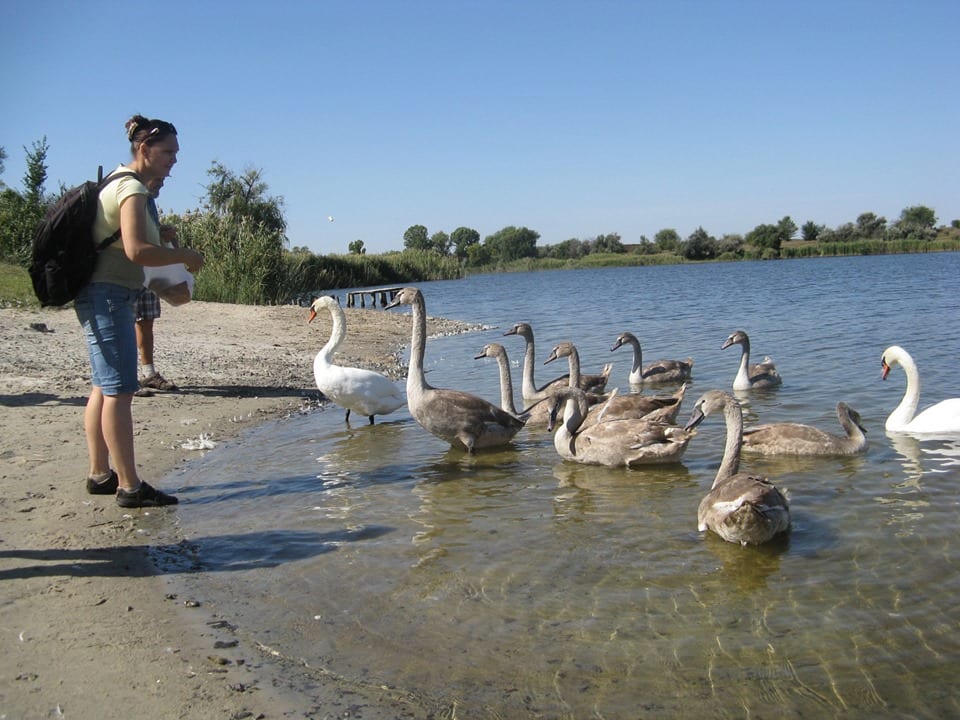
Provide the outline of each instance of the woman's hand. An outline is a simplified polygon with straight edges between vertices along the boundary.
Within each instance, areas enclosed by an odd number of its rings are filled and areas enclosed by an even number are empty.
[[[180,261],[186,266],[188,271],[195,274],[201,269],[204,263],[204,258],[203,254],[194,250],[187,248],[178,248],[178,252],[182,255]]]

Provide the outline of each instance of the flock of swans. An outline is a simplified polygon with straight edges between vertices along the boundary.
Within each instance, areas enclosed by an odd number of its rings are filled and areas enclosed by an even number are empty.
[[[686,424],[675,424],[693,368],[693,359],[659,361],[643,366],[640,342],[629,331],[619,335],[610,351],[629,345],[634,354],[629,379],[631,386],[680,384],[672,395],[620,394],[617,389],[606,391],[611,365],[598,374],[581,373],[578,350],[572,342],[556,344],[544,364],[567,358],[568,372],[539,387],[535,381],[535,341],[531,326],[520,322],[503,334],[521,336],[525,341],[521,393],[525,408],[516,409],[507,353],[501,343],[487,343],[475,358],[495,358],[500,373],[501,406],[466,391],[432,387],[425,378],[426,310],[422,292],[414,287],[404,287],[386,308],[408,305],[412,310],[412,331],[405,397],[393,380],[371,370],[333,364],[333,356],[346,334],[345,316],[336,298],[318,297],[311,306],[309,322],[325,309],[331,314],[332,334],[313,362],[317,388],[335,405],[367,417],[373,425],[375,416],[389,414],[406,405],[412,417],[431,434],[467,452],[507,445],[525,427],[542,427],[553,433],[554,446],[561,459],[578,463],[628,467],[679,462],[699,424],[711,414],[722,412],[726,427],[726,441],[720,466],[710,490],[698,506],[698,530],[711,530],[726,541],[743,544],[762,544],[790,529],[789,499],[769,479],[738,471],[742,452],[770,455],[850,455],[866,451],[867,443],[859,414],[843,402],[837,404],[837,416],[845,435],[839,436],[800,423],[768,423],[745,429],[740,404],[730,393],[712,389],[699,397]],[[909,354],[899,346],[891,346],[882,353],[882,378],[898,365],[904,369],[907,382],[904,397],[887,419],[885,429],[913,433],[960,433],[960,397],[944,400],[916,415],[920,393],[919,371]],[[783,381],[770,357],[751,365],[749,336],[742,329],[728,336],[721,349],[739,345],[742,354],[732,388],[737,391],[778,387]]]

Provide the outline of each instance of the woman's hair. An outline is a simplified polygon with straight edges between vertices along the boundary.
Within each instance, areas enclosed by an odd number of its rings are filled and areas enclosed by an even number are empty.
[[[128,139],[131,144],[131,150],[134,154],[141,143],[145,143],[149,146],[163,139],[168,135],[176,135],[177,131],[173,124],[162,120],[146,118],[139,114],[131,117],[125,124]]]

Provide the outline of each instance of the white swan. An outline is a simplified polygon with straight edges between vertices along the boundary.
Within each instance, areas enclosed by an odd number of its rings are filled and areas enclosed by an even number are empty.
[[[423,367],[426,337],[426,317],[425,302],[419,289],[405,286],[385,308],[392,308],[404,304],[412,307],[412,328],[410,358],[407,380],[407,402],[410,413],[421,426],[435,436],[471,453],[478,449],[508,444],[524,425],[522,420],[482,398],[462,391],[434,388],[426,382]]]
[[[720,349],[725,349],[733,345],[738,344],[742,346],[742,351],[739,368],[733,384],[733,390],[744,390],[776,387],[782,384],[782,379],[777,370],[774,363],[769,357],[765,357],[762,363],[750,365],[749,361],[750,353],[750,342],[746,332],[742,330],[737,330],[729,336],[722,345]]]
[[[787,497],[766,478],[739,472],[743,425],[742,412],[738,401],[727,393],[712,389],[698,399],[685,429],[692,430],[707,416],[718,410],[723,409],[726,426],[726,441],[722,461],[710,491],[701,501],[698,508],[698,528],[701,532],[709,529],[728,542],[738,542],[742,545],[763,543],[790,529],[790,516]]]
[[[390,414],[405,405],[404,395],[398,385],[382,374],[367,369],[336,365],[332,361],[335,352],[346,336],[345,316],[337,301],[329,296],[321,296],[312,303],[308,323],[313,321],[319,312],[325,309],[329,311],[332,322],[331,336],[315,357],[313,367],[317,387],[330,401],[346,410],[345,420],[349,423],[350,413],[354,411],[369,418],[369,422],[373,425],[375,415]]]
[[[867,440],[859,413],[843,402],[838,402],[836,409],[839,422],[845,432],[844,436],[830,434],[812,426],[796,423],[774,423],[758,425],[744,430],[742,451],[768,455],[851,455],[863,452],[867,447]]]
[[[891,369],[900,364],[906,374],[906,390],[901,402],[888,417],[885,424],[885,430],[915,433],[947,433],[960,432],[960,398],[952,398],[944,400],[915,415],[919,403],[921,384],[918,368],[909,353],[901,347],[894,345],[884,350],[882,356],[882,379],[886,379]]]
[[[553,401],[550,430],[562,405],[564,418],[554,432],[554,445],[561,458],[585,464],[634,467],[645,465],[674,463],[679,461],[687,447],[691,434],[679,428],[644,419],[604,420],[586,428],[581,427],[588,406],[585,392],[576,387],[566,386],[551,390]]]
[[[498,362],[501,396],[501,408],[506,411],[521,418],[525,421],[526,426],[537,425],[545,425],[549,418],[550,409],[548,400],[537,401],[522,412],[518,413],[514,402],[512,378],[510,374],[509,359],[503,345],[499,343],[489,343],[483,347],[474,359],[489,358],[494,358]]]
[[[605,419],[635,419],[642,418],[653,421],[673,423],[677,417],[686,387],[685,383],[673,396],[647,396],[636,393],[617,395],[615,390],[601,405],[595,404],[597,398],[592,394],[587,395],[588,402],[592,405],[583,420],[581,429],[599,422],[601,411]],[[545,363],[564,357],[568,358],[570,385],[579,386],[580,370],[579,352],[572,342],[561,342],[553,348]]]
[[[632,385],[660,383],[682,383],[690,379],[692,374],[693,359],[689,357],[685,360],[658,360],[643,367],[642,362],[642,349],[639,341],[633,333],[623,332],[616,339],[610,350],[614,351],[626,344],[631,345],[633,352],[633,364],[627,380]]]
[[[525,344],[521,391],[524,402],[529,403],[546,399],[549,394],[549,389],[553,387],[561,387],[568,384],[569,375],[563,375],[552,380],[539,388],[536,387],[534,376],[535,354],[535,341],[532,327],[527,322],[520,322],[504,333],[504,336],[513,335],[518,335],[524,338]],[[613,365],[607,364],[600,374],[582,374],[578,386],[586,392],[603,393]]]

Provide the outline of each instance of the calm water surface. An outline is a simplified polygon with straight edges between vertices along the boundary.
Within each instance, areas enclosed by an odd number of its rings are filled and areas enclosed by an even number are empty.
[[[960,717],[956,678],[960,663],[960,539],[957,535],[960,439],[887,436],[882,424],[905,390],[902,370],[880,381],[880,352],[899,343],[915,357],[923,378],[921,407],[960,393],[956,362],[960,354],[960,253],[570,271],[472,277],[461,281],[420,284],[430,315],[483,323],[489,331],[427,341],[426,364],[432,385],[465,389],[499,402],[497,370],[492,360],[472,360],[485,343],[502,342],[511,358],[518,402],[523,340],[502,333],[518,320],[530,322],[536,333],[538,382],[566,371],[564,366],[542,364],[555,342],[573,340],[588,372],[614,361],[611,383],[628,392],[629,350],[609,351],[617,334],[628,329],[641,338],[645,359],[695,357],[694,378],[679,418],[684,422],[702,391],[732,387],[740,349],[719,350],[728,333],[743,327],[751,337],[754,357],[772,356],[785,382],[774,392],[742,394],[747,422],[799,420],[839,434],[834,405],[842,399],[862,413],[871,447],[863,457],[803,460],[747,459],[744,468],[767,475],[790,493],[795,526],[788,540],[760,548],[740,548],[696,531],[696,506],[711,484],[722,453],[724,422],[709,417],[678,465],[640,470],[587,467],[560,461],[544,428],[526,428],[509,449],[466,457],[428,434],[403,410],[377,423],[346,425],[337,407],[270,423],[205,455],[165,483],[182,489],[177,517],[206,571],[184,580],[253,638],[309,666],[362,682],[396,686],[428,710],[454,717],[624,718],[629,717]]]

